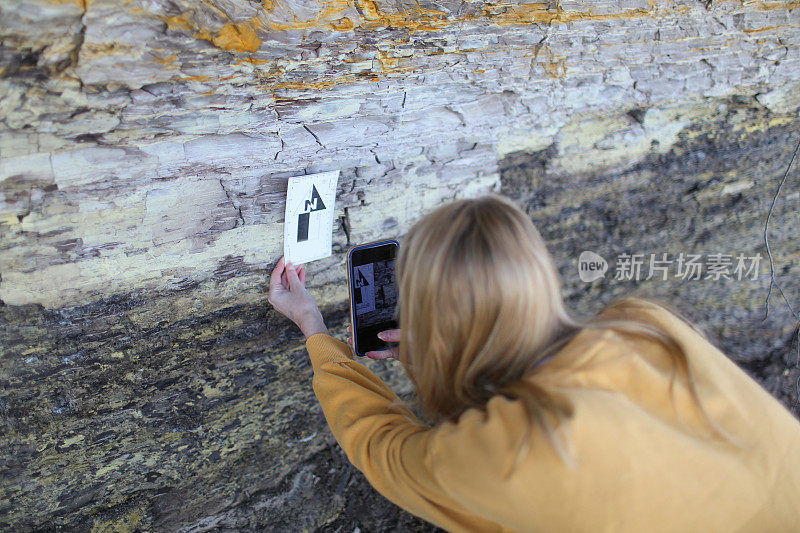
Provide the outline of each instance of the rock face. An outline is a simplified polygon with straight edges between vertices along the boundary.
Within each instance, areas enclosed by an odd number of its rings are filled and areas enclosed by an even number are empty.
[[[274,0],[127,0],[0,0],[0,508],[0,529],[19,531],[53,528],[105,531],[313,530],[368,531],[432,529],[377,495],[337,449],[310,388],[310,371],[298,330],[268,307],[265,286],[268,272],[282,253],[283,210],[287,176],[340,169],[333,257],[310,264],[310,285],[336,335],[344,335],[347,308],[344,266],[346,246],[382,237],[399,237],[428,209],[448,199],[497,192],[517,200],[537,223],[559,265],[568,301],[578,314],[593,314],[612,298],[629,292],[662,297],[704,326],[714,341],[796,414],[798,369],[796,325],[800,308],[800,201],[797,165],[782,182],[800,130],[800,3],[782,2],[624,0],[537,2]],[[609,260],[607,276],[589,284],[578,279],[577,259],[587,249]],[[407,399],[412,391],[399,366],[369,363]],[[676,276],[680,254],[700,254],[704,267],[699,280]],[[762,256],[751,276],[735,276],[736,256]],[[641,278],[624,278],[625,254],[643,259]],[[674,261],[647,279],[651,258]],[[771,205],[769,236],[771,267],[763,232]],[[775,277],[767,318],[763,321],[772,271]],[[713,274],[728,258],[728,277]]]

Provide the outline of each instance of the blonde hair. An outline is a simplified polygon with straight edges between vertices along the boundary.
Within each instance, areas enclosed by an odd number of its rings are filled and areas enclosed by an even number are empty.
[[[700,404],[686,355],[678,342],[655,325],[638,320],[620,319],[579,321],[571,316],[563,303],[558,273],[544,241],[529,218],[514,203],[502,197],[493,195],[481,198],[460,200],[439,207],[418,221],[406,235],[399,252],[396,271],[399,285],[400,359],[415,385],[423,413],[433,421],[455,420],[468,408],[482,408],[490,398],[498,394],[521,401],[532,423],[566,462],[572,463],[554,428],[574,412],[566,396],[538,387],[534,381],[520,379],[585,327],[612,328],[653,339],[663,344],[672,355],[677,369],[687,379],[691,395],[707,421],[720,432]],[[532,430],[529,424],[511,470],[527,452]],[[628,304],[659,305],[654,302],[619,299],[605,309]]]

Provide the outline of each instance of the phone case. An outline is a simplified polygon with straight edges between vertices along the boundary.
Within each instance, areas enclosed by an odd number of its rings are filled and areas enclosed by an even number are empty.
[[[349,249],[347,255],[347,279],[349,300],[350,312],[350,322],[352,333],[353,344],[351,345],[351,349],[355,356],[363,357],[365,354],[359,354],[356,347],[356,334],[355,307],[352,289],[351,271],[352,269],[352,256],[354,251],[366,249],[392,243],[399,247],[399,242],[395,239],[383,239],[359,245],[354,246]]]

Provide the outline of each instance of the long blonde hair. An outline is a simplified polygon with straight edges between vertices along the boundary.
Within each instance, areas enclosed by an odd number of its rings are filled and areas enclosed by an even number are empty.
[[[679,343],[655,325],[642,321],[622,319],[580,321],[572,317],[564,305],[558,273],[544,241],[529,218],[514,203],[502,197],[493,195],[481,198],[458,200],[437,208],[417,222],[406,235],[399,252],[396,271],[399,285],[400,359],[415,385],[423,413],[432,421],[455,420],[468,408],[482,408],[490,398],[498,394],[521,400],[531,421],[565,461],[570,462],[563,442],[556,436],[555,425],[572,415],[572,405],[565,396],[539,387],[534,381],[520,379],[585,327],[613,328],[659,341],[672,353],[676,369],[688,380],[690,393],[705,418],[719,434],[719,430],[702,408],[689,368],[687,358]],[[515,466],[527,451],[532,430],[529,425],[511,469]],[[605,309],[632,302],[620,298]]]

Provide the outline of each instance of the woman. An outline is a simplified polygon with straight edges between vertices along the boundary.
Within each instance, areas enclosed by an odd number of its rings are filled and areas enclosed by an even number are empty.
[[[408,231],[395,266],[399,285],[400,330],[383,333],[387,340],[399,339],[399,351],[371,354],[372,358],[398,357],[414,383],[428,424],[418,419],[379,378],[354,359],[348,345],[330,337],[314,301],[304,287],[305,271],[279,262],[271,276],[269,301],[295,322],[303,332],[314,371],[313,386],[332,431],[348,457],[378,491],[403,508],[449,531],[797,531],[800,526],[800,422],[674,311],[647,299],[619,298],[586,323],[570,318],[561,297],[557,272],[540,234],[525,215],[509,201],[495,196],[450,203],[431,212]]]

